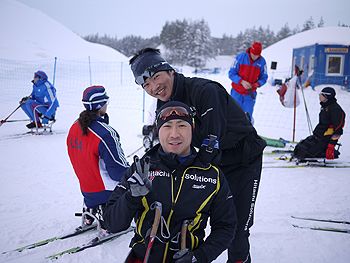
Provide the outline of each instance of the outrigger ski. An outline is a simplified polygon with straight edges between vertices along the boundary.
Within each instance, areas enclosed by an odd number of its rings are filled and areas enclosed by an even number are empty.
[[[295,151],[293,150],[274,150],[270,152],[263,152],[263,155],[270,155],[283,153],[282,154],[292,153]]]
[[[292,218],[297,219],[313,221],[325,222],[334,223],[345,224],[349,224],[350,226],[350,221],[342,221],[338,220],[324,219],[311,218],[305,217],[299,217],[291,215]]]
[[[323,231],[334,232],[350,234],[350,230],[348,229],[331,228],[327,227],[310,227],[295,225],[293,223],[293,227],[299,228],[301,229],[305,229],[316,230]]]
[[[50,238],[45,240],[41,241],[31,244],[12,250],[8,251],[2,252],[2,254],[5,254],[12,251],[22,252],[24,250],[31,249],[45,245],[56,240],[64,239],[79,235],[87,232],[90,231],[97,229],[97,224],[95,223],[89,226],[88,225],[82,226],[77,227],[73,232],[62,236]]]
[[[80,246],[75,247],[47,257],[44,259],[53,259],[51,260],[57,259],[61,256],[67,254],[71,254],[79,252],[84,250],[88,248],[94,247],[100,245],[114,240],[123,235],[133,231],[136,228],[132,226],[127,229],[127,230],[116,233],[109,234],[105,236],[101,235],[91,240],[91,241]]]
[[[36,248],[37,247],[45,245],[56,240],[60,240],[68,238],[82,234],[92,230],[98,229],[98,235],[100,235],[102,231],[100,223],[98,219],[94,215],[89,212],[84,212],[85,213],[75,213],[80,215],[78,216],[81,216],[81,225],[78,227],[71,233],[61,236],[51,238],[31,244],[27,245],[23,247],[19,248],[9,251],[2,252],[2,254],[5,254],[9,252],[14,251],[22,252],[23,250]],[[85,216],[88,215],[93,218],[94,218],[94,222],[90,225],[85,224]]]

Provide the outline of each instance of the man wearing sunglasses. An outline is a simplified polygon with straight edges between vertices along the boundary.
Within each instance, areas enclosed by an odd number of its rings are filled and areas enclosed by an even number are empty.
[[[204,163],[198,158],[196,150],[191,144],[193,131],[196,129],[191,110],[186,104],[172,100],[159,109],[156,120],[156,125],[159,135],[159,143],[151,149],[140,159],[135,155],[133,165],[127,171],[108,201],[104,213],[104,218],[110,232],[117,232],[127,229],[134,218],[136,225],[135,234],[130,244],[132,250],[126,262],[143,263],[150,239],[150,232],[155,216],[154,206],[155,202],[161,203],[161,220],[148,262],[185,263],[200,262],[211,262],[221,254],[229,245],[234,236],[237,220],[232,195],[225,177],[219,168],[208,163]],[[211,233],[204,239],[206,225],[210,217]],[[186,242],[179,242],[184,238]],[[181,231],[185,226],[186,231]]]
[[[343,133],[343,129],[345,122],[345,113],[337,102],[335,97],[336,93],[332,87],[324,87],[319,95],[321,110],[319,114],[319,122],[315,128],[312,135],[299,142],[294,151],[293,157],[302,160],[306,158],[320,158],[335,159],[339,153],[335,153],[335,146]]]
[[[207,163],[218,164],[225,175],[230,186],[237,212],[238,223],[236,236],[229,248],[228,262],[250,262],[249,241],[249,229],[253,223],[255,202],[260,180],[262,164],[262,153],[267,143],[258,136],[248,117],[238,104],[220,83],[202,78],[190,78],[176,72],[162,56],[158,49],[146,48],[138,52],[129,62],[137,84],[142,86],[148,94],[158,99],[156,108],[159,108],[168,101],[180,101],[190,106],[193,111],[196,125],[191,144],[200,149],[198,155],[202,162]]]

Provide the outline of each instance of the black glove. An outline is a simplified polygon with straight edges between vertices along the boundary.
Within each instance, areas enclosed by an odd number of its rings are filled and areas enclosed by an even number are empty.
[[[199,150],[198,155],[198,156],[201,161],[201,162],[206,164],[209,163],[213,164],[217,164],[220,162],[221,156],[221,152],[219,148],[219,144],[217,140],[216,141],[217,136],[211,135],[209,135],[209,139],[205,139],[202,144]]]
[[[26,101],[30,98],[30,96],[26,96],[22,98],[19,103],[20,104],[24,103]]]
[[[148,194],[152,187],[152,183],[148,176],[150,164],[150,158],[146,157],[143,163],[143,168],[142,166],[139,158],[135,154],[134,159],[134,163],[136,167],[136,170],[132,175],[127,181],[129,183],[131,195],[134,197],[144,196]]]
[[[181,250],[174,254],[173,259],[175,260],[174,263],[192,263],[197,262],[197,260],[192,250],[191,252],[187,247],[186,249]]]

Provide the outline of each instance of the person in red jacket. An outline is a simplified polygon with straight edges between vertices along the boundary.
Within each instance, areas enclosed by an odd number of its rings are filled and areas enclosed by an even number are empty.
[[[338,140],[343,133],[343,129],[345,122],[345,113],[337,102],[335,97],[336,93],[332,87],[324,87],[319,95],[320,103],[322,108],[319,114],[319,122],[315,128],[312,135],[299,142],[294,151],[293,157],[302,160],[305,158],[322,158],[333,159],[338,156],[338,152],[335,157],[335,145],[337,144]]]
[[[101,212],[103,207],[109,198],[117,184],[129,166],[121,147],[119,134],[109,124],[109,118],[107,112],[107,103],[109,99],[103,86],[92,86],[85,89],[83,96],[83,103],[86,110],[80,113],[79,119],[75,121],[69,131],[67,139],[67,147],[69,157],[75,172],[79,180],[81,191],[84,198],[84,205],[83,212],[87,211],[101,219],[102,228],[104,229]],[[85,218],[87,224],[92,224],[93,218],[88,216]]]
[[[261,55],[262,48],[262,44],[258,42],[254,42],[254,44],[246,51],[238,54],[229,71],[229,77],[232,82],[231,96],[237,101],[244,111],[249,113],[253,124],[253,116],[252,116],[257,94],[256,89],[262,86],[266,83],[268,77],[267,72],[266,61]]]

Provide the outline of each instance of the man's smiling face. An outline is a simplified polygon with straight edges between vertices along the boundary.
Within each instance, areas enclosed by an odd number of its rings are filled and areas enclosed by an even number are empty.
[[[151,78],[147,78],[142,86],[147,93],[153,97],[154,97],[162,101],[167,101],[169,100],[173,90],[174,80],[174,72],[175,71],[172,70],[168,71],[160,71],[154,74]]]

